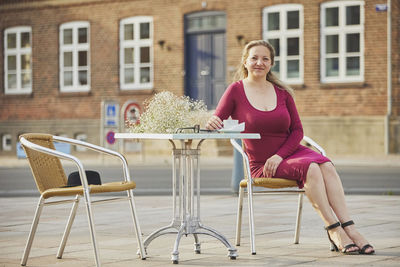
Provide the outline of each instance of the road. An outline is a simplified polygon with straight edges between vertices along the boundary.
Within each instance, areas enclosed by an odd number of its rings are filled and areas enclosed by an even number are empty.
[[[400,195],[400,166],[338,166],[337,169],[344,186],[345,192],[349,194],[393,194]],[[131,175],[138,186],[135,191],[137,195],[155,194],[160,195],[171,194],[171,170],[169,167],[141,166],[132,168]],[[0,167],[0,197],[15,196],[31,196],[38,195],[29,167]],[[231,167],[220,168],[203,166],[201,170],[201,192],[204,194],[232,194],[231,183]],[[90,166],[86,168],[100,171],[102,182],[119,180],[122,175],[121,167],[115,166]],[[72,166],[67,166],[66,169],[67,174],[75,170]]]

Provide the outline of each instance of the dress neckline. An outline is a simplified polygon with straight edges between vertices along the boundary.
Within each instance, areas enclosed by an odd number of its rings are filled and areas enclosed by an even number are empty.
[[[253,106],[249,100],[247,96],[245,91],[244,84],[243,80],[240,80],[241,87],[242,89],[243,95],[248,105],[253,109],[259,112],[272,112],[276,110],[278,106],[278,93],[275,85],[273,84],[272,83],[276,96],[276,104],[274,108],[270,110],[261,110]]]

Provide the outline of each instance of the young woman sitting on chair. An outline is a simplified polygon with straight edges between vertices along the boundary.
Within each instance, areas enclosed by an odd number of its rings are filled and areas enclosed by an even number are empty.
[[[246,123],[245,132],[260,133],[262,139],[254,140],[244,140],[250,163],[252,177],[278,177],[296,180],[300,188],[304,187],[306,195],[324,222],[328,237],[333,249],[348,254],[374,254],[374,249],[363,236],[359,233],[350,217],[348,209],[346,205],[343,187],[335,168],[329,159],[304,146],[300,145],[303,135],[302,125],[293,98],[293,90],[274,76],[271,69],[274,64],[274,49],[267,41],[257,40],[247,44],[243,51],[241,65],[238,71],[240,79],[229,86],[222,97],[213,116],[207,121],[206,128],[210,130],[215,130],[223,127],[223,121],[229,117]]]

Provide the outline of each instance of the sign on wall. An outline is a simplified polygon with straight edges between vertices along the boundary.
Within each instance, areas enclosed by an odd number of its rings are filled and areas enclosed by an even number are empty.
[[[115,133],[119,132],[120,118],[120,107],[118,102],[111,100],[103,101],[102,108],[102,122],[101,137],[102,141],[101,144],[108,148],[115,150],[117,149],[116,143],[117,143],[114,137]]]
[[[107,143],[111,145],[115,143],[115,132],[111,130],[109,131],[108,131],[106,135],[106,139]]]
[[[104,126],[107,127],[118,127],[119,125],[119,104],[115,102],[107,101],[108,102],[104,102]]]
[[[127,100],[124,104],[121,109],[121,120],[124,126],[125,127],[121,127],[125,132],[129,132],[129,127],[132,125],[140,123],[140,115],[142,111],[141,107],[137,102],[132,100]],[[121,149],[126,152],[141,152],[143,148],[143,146],[142,142],[138,142],[133,140],[128,140],[122,139],[124,140],[120,140],[121,144]]]
[[[124,122],[130,121],[129,122],[132,124],[138,124],[139,122],[139,118],[141,113],[141,109],[138,103],[134,102],[128,102],[130,103],[126,103],[123,113],[124,113]]]
[[[388,11],[388,5],[386,4],[376,4],[375,6],[375,10],[378,12],[384,12]]]

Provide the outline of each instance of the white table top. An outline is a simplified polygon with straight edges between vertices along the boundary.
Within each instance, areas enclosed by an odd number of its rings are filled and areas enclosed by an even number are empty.
[[[184,133],[170,134],[148,133],[115,133],[114,137],[117,139],[148,139],[171,140],[187,140],[192,139],[190,140],[203,139],[261,139],[260,134],[256,133],[242,133],[212,132],[208,133],[206,132],[204,133]]]

